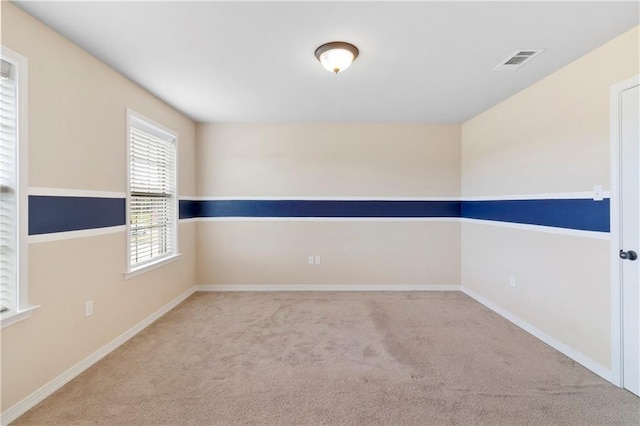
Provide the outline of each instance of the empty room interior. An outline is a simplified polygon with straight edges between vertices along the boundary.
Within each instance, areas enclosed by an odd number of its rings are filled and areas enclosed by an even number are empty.
[[[133,1],[1,1],[0,151],[1,337],[1,424],[12,424],[257,424],[280,425],[345,424],[413,425],[476,424],[640,425],[640,126],[640,5],[639,1],[497,2]]]

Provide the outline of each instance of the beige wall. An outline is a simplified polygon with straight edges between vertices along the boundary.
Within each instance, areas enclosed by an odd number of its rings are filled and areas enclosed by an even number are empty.
[[[198,284],[221,285],[297,285],[302,284],[363,285],[460,285],[460,224],[456,222],[321,222],[293,221],[253,222],[198,222]],[[308,254],[321,256],[321,264],[312,266],[307,263]]]
[[[195,126],[193,122],[137,86],[11,4],[2,1],[2,44],[26,57],[29,62],[29,186],[121,192],[126,192],[126,145],[125,134],[126,108],[130,108],[159,122],[179,133],[179,194],[195,195]],[[195,223],[180,224],[180,249],[183,255],[178,261],[126,281],[122,278],[126,267],[126,232],[29,245],[29,283],[30,303],[42,306],[30,318],[2,330],[2,412],[135,325],[195,284]],[[95,314],[89,318],[84,317],[84,301],[92,299]]]
[[[462,196],[481,196],[590,191],[596,183],[609,189],[609,86],[639,73],[639,31],[636,27],[462,125]],[[605,368],[610,369],[610,318],[609,241],[512,229],[473,223],[464,223],[462,227],[462,284],[506,310],[511,312]],[[509,287],[509,273],[516,276],[516,288]]]
[[[463,223],[462,228],[463,285],[475,291],[499,306],[517,315],[522,319],[605,367],[610,368],[610,329],[611,325],[609,275],[609,241],[589,238],[515,229],[483,224]],[[512,273],[516,278],[516,287],[510,286],[509,278]]]
[[[460,125],[398,124],[308,124],[198,124],[197,186],[200,197],[220,196],[367,197],[458,197],[460,185]],[[460,285],[460,223],[442,221],[430,222],[285,221],[219,222],[204,221],[198,223],[197,252],[197,282],[204,285],[263,284],[368,284]],[[322,265],[308,266],[308,255],[321,255]]]
[[[433,197],[458,196],[460,189],[460,125],[405,124],[324,124],[198,124],[197,184],[199,196],[429,196]]]
[[[583,191],[591,191],[597,183],[609,189],[609,90],[611,85],[639,73],[639,31],[636,27],[499,104],[462,124],[462,196],[504,195]]]

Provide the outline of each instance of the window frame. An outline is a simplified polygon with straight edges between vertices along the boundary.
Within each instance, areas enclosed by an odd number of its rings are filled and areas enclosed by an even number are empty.
[[[126,261],[127,267],[124,275],[125,279],[128,279],[177,260],[181,255],[179,247],[179,207],[178,184],[178,157],[179,137],[178,133],[155,121],[127,107],[126,112],[126,141],[127,163],[126,218],[127,240]],[[154,132],[168,136],[173,139],[174,151],[174,189],[173,193],[174,213],[173,223],[175,243],[174,251],[164,254],[153,260],[146,262],[141,265],[131,265],[131,197],[131,129],[136,122],[140,123],[142,128],[153,129]]]
[[[35,309],[40,306],[29,305],[28,278],[28,61],[26,57],[1,44],[0,49],[0,57],[14,66],[17,70],[16,77],[17,122],[16,133],[16,177],[17,181],[16,210],[17,229],[16,236],[16,309],[0,314],[1,329],[30,317]]]

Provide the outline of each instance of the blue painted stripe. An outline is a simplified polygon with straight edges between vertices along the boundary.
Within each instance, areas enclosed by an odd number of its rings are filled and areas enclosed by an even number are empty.
[[[543,200],[506,200],[484,201],[463,201],[461,206],[462,218],[468,218],[546,226],[589,231],[610,232],[610,203],[609,199],[598,201],[586,199],[545,199]]]
[[[547,199],[539,200],[447,201],[315,200],[179,200],[179,219],[228,217],[327,218],[434,218],[440,217],[453,218],[458,217],[526,224],[590,231],[610,232],[609,199],[598,201],[586,199]],[[73,197],[47,196],[29,196],[29,234],[32,235],[124,225],[126,215],[125,198]]]
[[[179,219],[187,219],[194,218],[198,217],[198,202],[193,200],[179,200]]]
[[[196,210],[197,217],[364,217],[402,217],[406,218],[437,217],[460,217],[460,201],[360,201],[350,200],[346,201],[306,200],[207,200],[199,201]]]
[[[53,196],[29,196],[29,235],[33,235],[98,228],[124,225],[126,216],[126,202],[124,198],[67,197]]]

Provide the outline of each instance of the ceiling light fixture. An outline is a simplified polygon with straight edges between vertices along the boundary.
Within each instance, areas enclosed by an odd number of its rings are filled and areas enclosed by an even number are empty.
[[[331,42],[322,45],[315,50],[315,55],[325,69],[336,74],[347,69],[358,56],[359,52],[355,45],[344,42]]]

